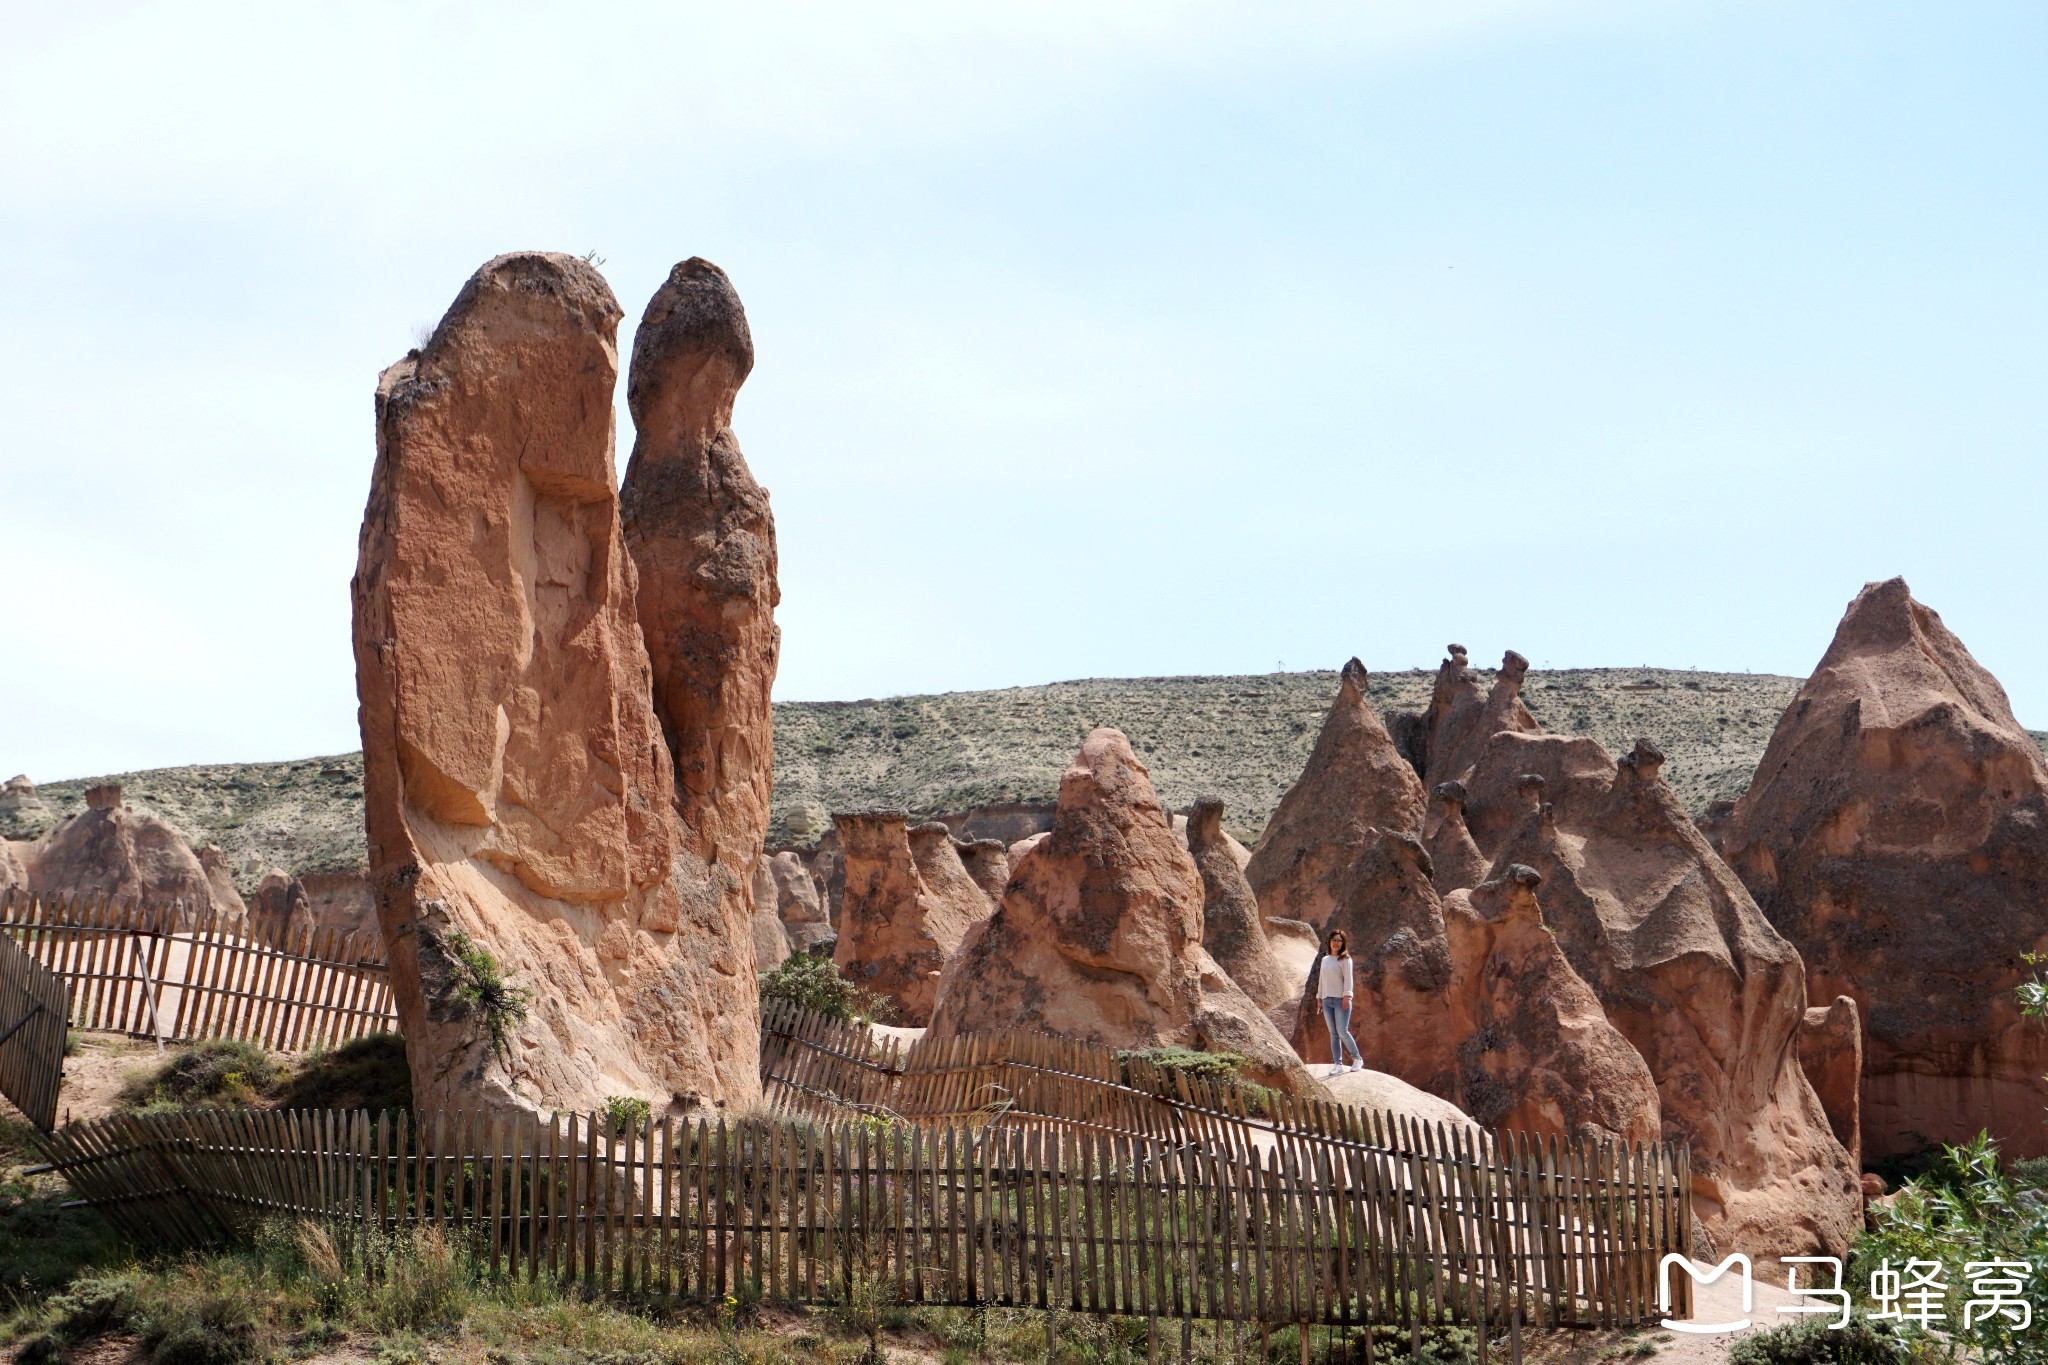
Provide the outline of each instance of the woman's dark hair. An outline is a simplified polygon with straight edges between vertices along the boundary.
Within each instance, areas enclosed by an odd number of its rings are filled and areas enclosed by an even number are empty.
[[[1342,958],[1349,958],[1349,947],[1348,934],[1340,929],[1330,931],[1326,939],[1325,948],[1326,954],[1334,954]],[[1335,946],[1340,939],[1344,945],[1340,952]]]

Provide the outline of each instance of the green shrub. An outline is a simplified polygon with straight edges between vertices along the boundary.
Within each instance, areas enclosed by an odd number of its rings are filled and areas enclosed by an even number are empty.
[[[1874,1322],[1860,1315],[1852,1317],[1847,1327],[1836,1329],[1833,1316],[1817,1315],[1739,1337],[1728,1351],[1729,1365],[1900,1365],[1914,1358],[1914,1351],[1888,1323]]]
[[[1128,1078],[1130,1061],[1147,1063],[1163,1071],[1185,1073],[1191,1077],[1221,1082],[1235,1082],[1247,1060],[1243,1056],[1226,1051],[1208,1052],[1174,1045],[1151,1049],[1119,1051],[1118,1056]]]
[[[882,996],[846,979],[832,960],[807,954],[795,954],[759,979],[762,998],[784,1000],[833,1018],[869,1022],[886,1019],[889,1002]]]
[[[609,1095],[605,1099],[603,1111],[607,1130],[615,1137],[641,1131],[651,1115],[651,1106],[648,1100],[633,1096]]]
[[[182,1047],[161,1065],[126,1084],[117,1098],[120,1107],[144,1112],[200,1105],[250,1105],[266,1099],[282,1080],[282,1068],[266,1049],[243,1041],[213,1040]]]
[[[489,1040],[494,1054],[502,1063],[509,1055],[509,1038],[525,1021],[534,990],[511,982],[491,954],[462,931],[453,931],[443,940],[449,968],[447,999],[461,1015],[475,1015]]]

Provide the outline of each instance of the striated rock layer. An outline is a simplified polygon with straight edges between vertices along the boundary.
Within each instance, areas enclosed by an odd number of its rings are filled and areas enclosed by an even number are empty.
[[[1235,1052],[1247,1058],[1253,1078],[1302,1094],[1315,1084],[1258,1006],[1226,975],[1202,945],[1204,890],[1194,860],[1179,845],[1144,768],[1121,731],[1094,730],[1062,777],[1055,826],[1029,850],[1014,850],[1011,874],[1001,908],[974,928],[946,964],[929,1035],[943,1038],[978,1030],[1039,1029],[1120,1048],[1150,1048],[1169,1044]]]
[[[2048,1100],[2048,1031],[2018,1016],[2013,989],[2030,974],[2021,954],[2048,949],[2048,764],[2015,718],[2001,685],[1900,578],[1867,585],[1850,604],[1824,657],[1781,718],[1749,789],[1719,824],[1720,847],[1770,919],[1803,953],[1815,1001],[1846,994],[1856,1002],[1866,1029],[1861,1106],[1863,1152],[1880,1158],[1990,1130],[2013,1157],[2048,1154],[2042,1111]]]
[[[637,576],[620,527],[612,438],[619,306],[596,269],[568,255],[520,252],[491,260],[471,278],[426,345],[382,373],[377,390],[378,449],[352,592],[370,865],[418,1107],[596,1108],[611,1094],[641,1095],[658,1105],[751,1104],[758,1096],[754,953],[747,909],[734,918],[729,888],[744,890],[751,861],[714,858],[680,815],[670,749],[649,699],[653,683],[636,610]],[[498,1011],[505,1047],[493,1045],[490,1014],[465,1001],[464,983],[487,958],[530,1000],[525,1011]]]

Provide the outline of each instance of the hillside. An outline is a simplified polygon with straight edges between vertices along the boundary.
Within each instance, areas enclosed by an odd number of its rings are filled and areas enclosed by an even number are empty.
[[[999,690],[846,702],[776,704],[775,844],[808,844],[829,828],[831,810],[894,803],[928,815],[1001,801],[1050,799],[1082,736],[1096,724],[1116,725],[1132,737],[1165,800],[1178,807],[1209,791],[1225,798],[1228,828],[1248,844],[1301,768],[1338,680],[1334,671],[1239,676],[1087,680]],[[37,790],[45,809],[0,814],[0,835],[28,838],[83,807],[84,788],[105,779],[122,781],[129,804],[158,813],[195,843],[219,842],[243,879],[258,865],[278,865],[296,872],[344,870],[363,866],[361,757],[348,754],[280,763],[194,766],[47,783]],[[1741,793],[1799,679],[1767,675],[1612,669],[1532,672],[1524,698],[1548,730],[1591,735],[1618,754],[1640,734],[1656,739],[1670,755],[1664,773],[1692,810]],[[1372,675],[1370,694],[1382,711],[1423,705],[1434,674],[1411,671]]]

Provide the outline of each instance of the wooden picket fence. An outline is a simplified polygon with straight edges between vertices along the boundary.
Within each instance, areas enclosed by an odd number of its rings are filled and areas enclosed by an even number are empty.
[[[244,919],[178,904],[146,904],[109,898],[37,898],[17,889],[0,893],[0,932],[60,979],[70,994],[70,1022],[80,1028],[118,1031],[167,1043],[222,1038],[243,1039],[285,1052],[338,1043],[398,1027],[383,946],[378,936],[308,928],[277,932],[259,931]]]
[[[56,1122],[69,1009],[64,982],[7,937],[0,933],[0,1091],[38,1128],[47,1133]]]
[[[264,1219],[321,1220],[345,1248],[386,1247],[425,1228],[466,1247],[491,1275],[711,1303],[732,1292],[790,1303],[834,1304],[877,1293],[894,1303],[1008,1307],[1259,1325],[1477,1324],[1482,1339],[1537,1324],[1629,1325],[1655,1317],[1658,1256],[1685,1243],[1684,1160],[1658,1150],[1523,1144],[1427,1125],[1357,1130],[1365,1140],[1317,1143],[1306,1164],[1279,1147],[1242,1161],[1200,1147],[1007,1119],[937,1126],[856,1118],[652,1121],[619,1127],[602,1116],[435,1114],[416,1129],[405,1114],[200,1110],[71,1124],[43,1142],[50,1164],[130,1239],[155,1247],[193,1246],[244,1235]]]

